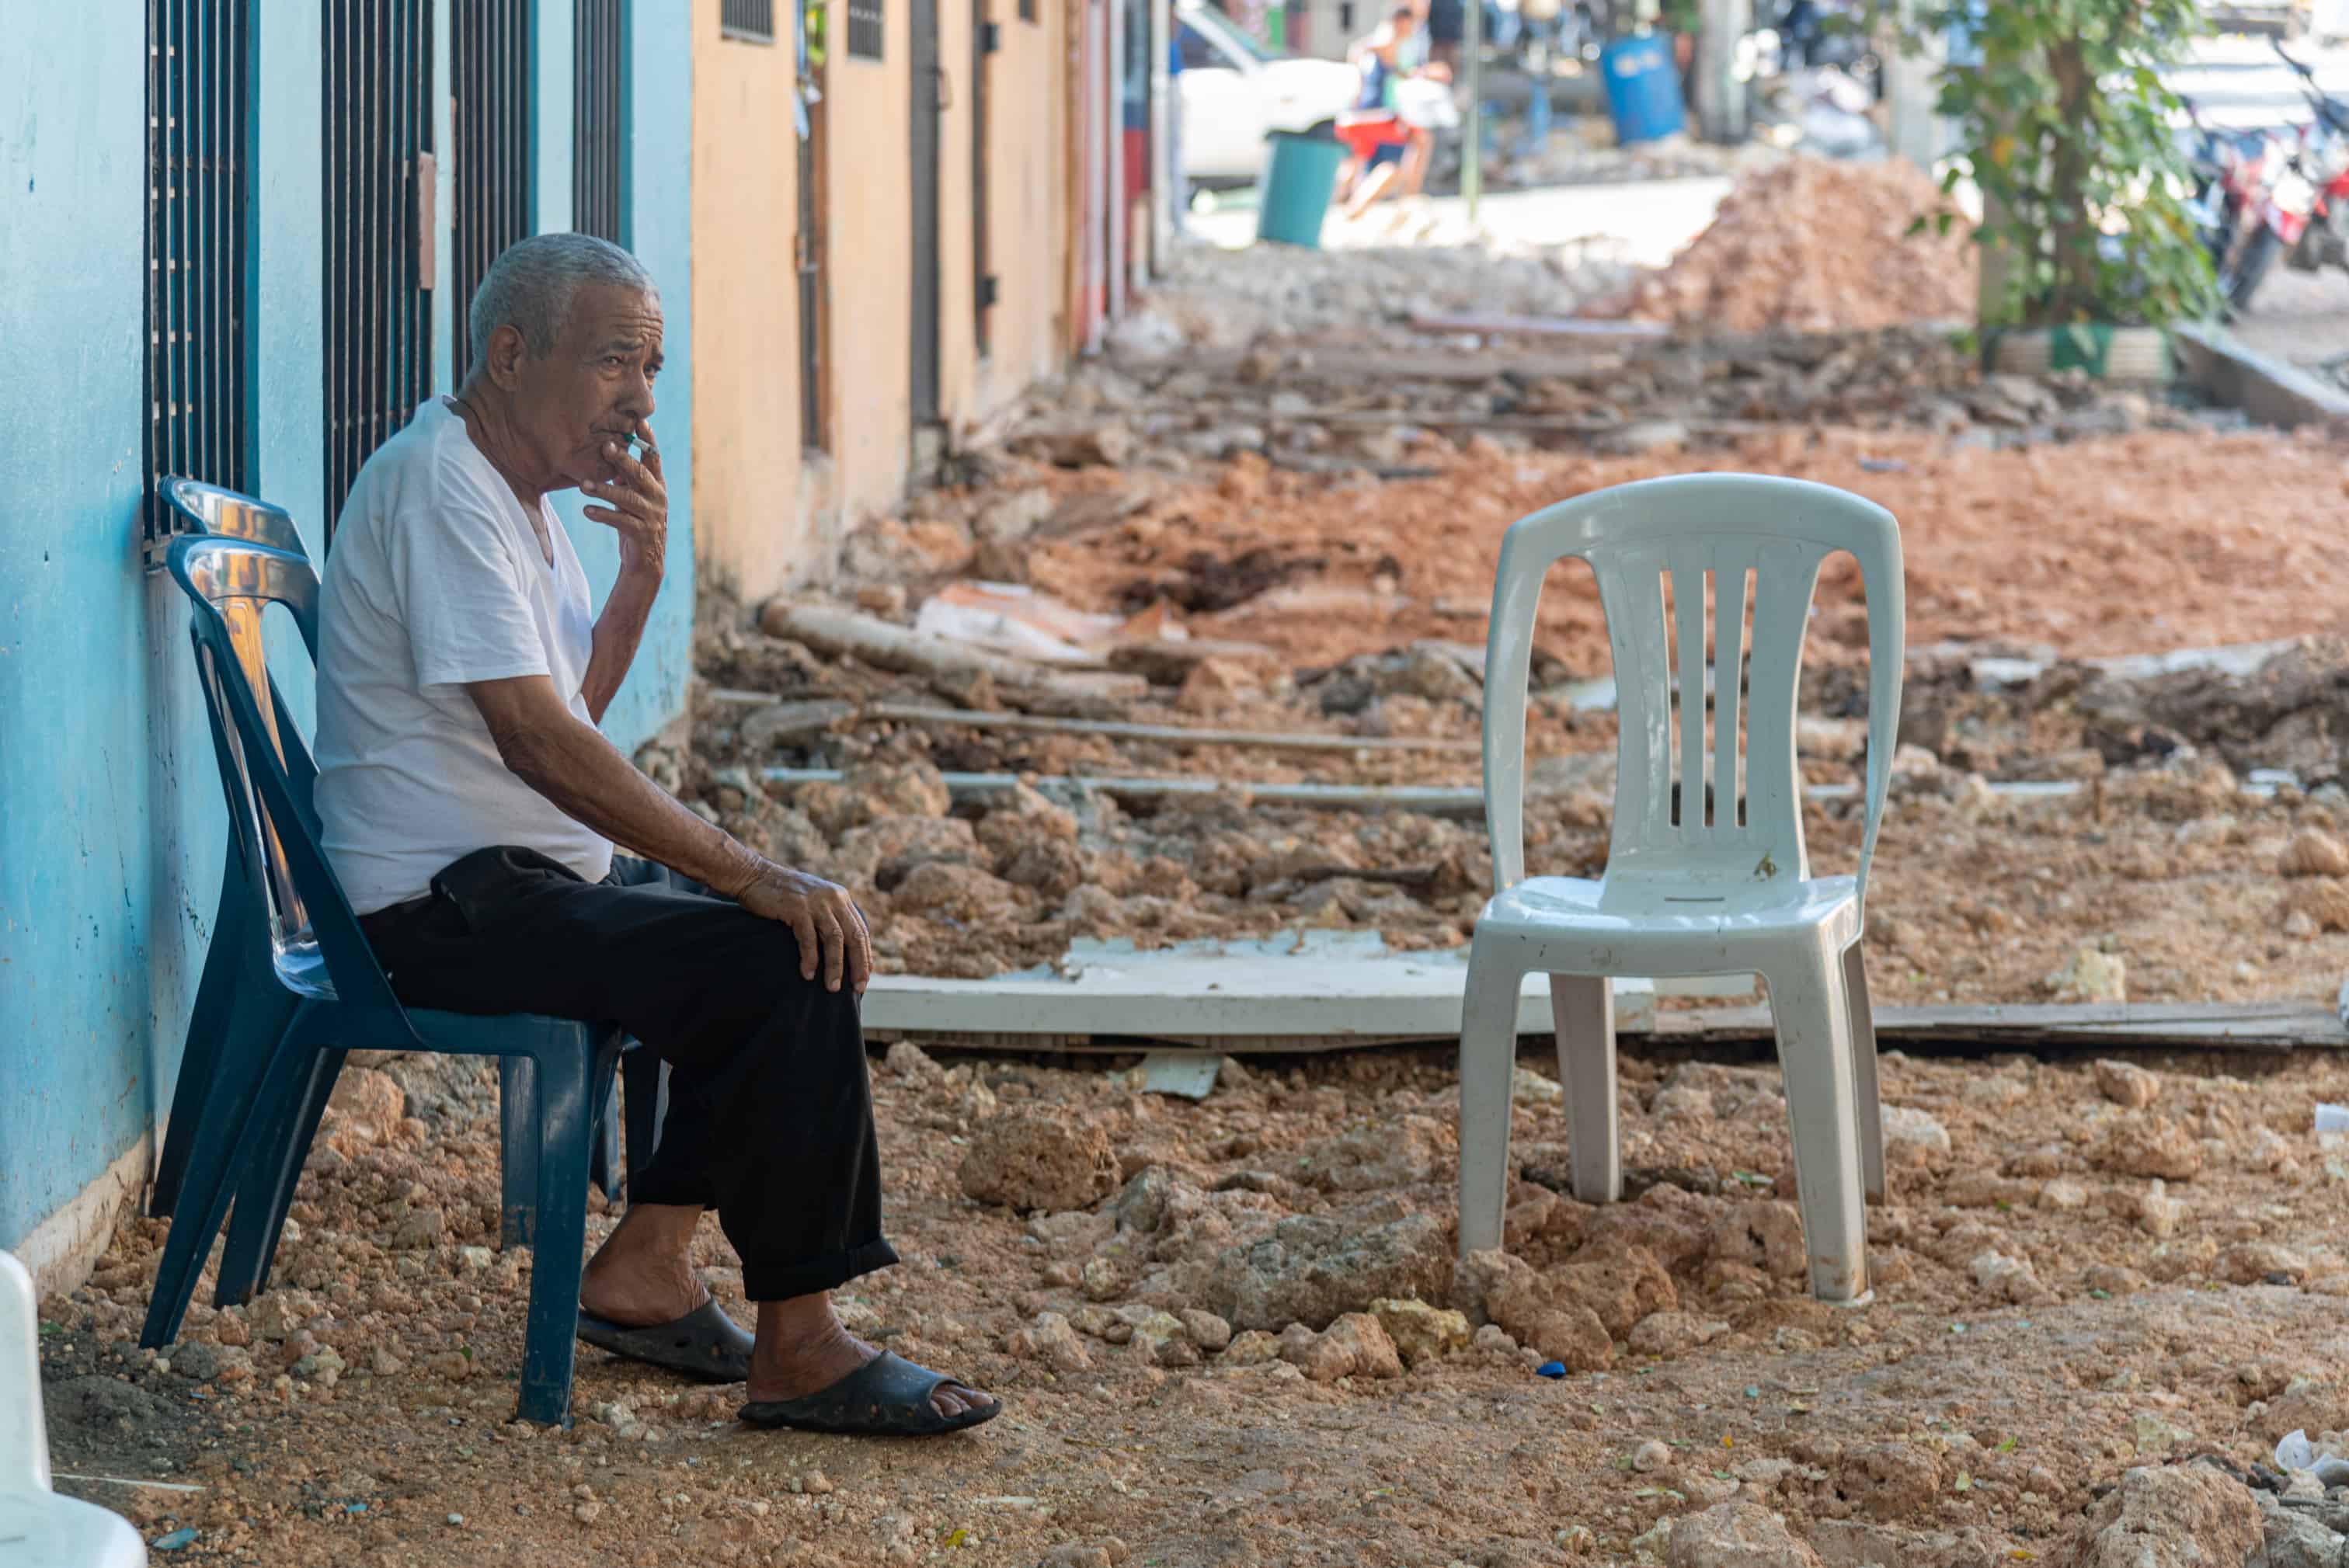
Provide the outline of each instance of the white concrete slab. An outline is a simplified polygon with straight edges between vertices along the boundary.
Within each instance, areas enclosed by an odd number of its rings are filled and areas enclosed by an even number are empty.
[[[1289,933],[1263,941],[1190,943],[1154,952],[1137,952],[1130,942],[1081,943],[1054,966],[980,981],[900,975],[875,977],[864,1000],[864,1023],[869,1030],[920,1034],[1203,1039],[1228,1037],[1323,1039],[1443,1038],[1459,1034],[1468,951],[1390,953],[1375,933]],[[1615,982],[1618,1029],[1643,1033],[1652,1026],[1655,990],[1648,980],[1627,979]],[[1539,975],[1527,977],[1520,1009],[1520,1033],[1547,1035],[1553,1030],[1547,982]]]

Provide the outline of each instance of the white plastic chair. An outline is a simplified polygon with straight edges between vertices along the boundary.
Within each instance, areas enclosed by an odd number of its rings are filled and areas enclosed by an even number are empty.
[[[1766,984],[1784,1070],[1812,1293],[1826,1302],[1866,1300],[1864,1188],[1880,1201],[1885,1187],[1874,1035],[1862,960],[1863,898],[1880,826],[1898,726],[1904,652],[1903,559],[1895,519],[1870,501],[1814,482],[1742,475],[1698,475],[1646,480],[1581,496],[1524,518],[1508,531],[1501,553],[1490,624],[1484,733],[1485,787],[1496,891],[1474,934],[1462,1035],[1460,1246],[1464,1253],[1501,1246],[1518,996],[1526,974],[1550,974],[1576,1196],[1598,1203],[1621,1196],[1610,977],[1758,973]],[[1598,581],[1616,674],[1619,724],[1615,809],[1608,868],[1600,881],[1525,876],[1522,816],[1526,696],[1537,606],[1547,570],[1568,556],[1588,562]],[[1866,828],[1856,876],[1810,878],[1805,848],[1794,722],[1805,623],[1821,562],[1840,551],[1858,560],[1866,593],[1870,660]],[[1717,664],[1707,657],[1706,588],[1715,586]],[[1739,679],[1749,579],[1753,611],[1750,663]],[[1708,736],[1708,686],[1718,719]]]
[[[142,1538],[125,1520],[102,1508],[53,1492],[39,1384],[36,1304],[29,1274],[13,1254],[0,1251],[0,1568],[143,1568],[149,1560]]]

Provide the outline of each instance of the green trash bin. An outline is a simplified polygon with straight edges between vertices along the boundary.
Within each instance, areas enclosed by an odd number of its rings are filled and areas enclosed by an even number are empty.
[[[1346,147],[1333,137],[1276,130],[1268,135],[1268,157],[1261,184],[1257,239],[1318,249],[1322,223],[1334,192],[1337,174],[1346,157]]]

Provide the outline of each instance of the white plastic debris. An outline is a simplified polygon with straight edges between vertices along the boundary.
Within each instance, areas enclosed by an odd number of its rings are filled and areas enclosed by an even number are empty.
[[[2279,1441],[2274,1451],[2275,1466],[2288,1474],[2310,1473],[2323,1487],[2349,1486],[2349,1460],[2333,1455],[2319,1453],[2304,1430],[2294,1430]]]
[[[2313,1130],[2317,1134],[2349,1133],[2349,1107],[2321,1102],[2314,1109]]]

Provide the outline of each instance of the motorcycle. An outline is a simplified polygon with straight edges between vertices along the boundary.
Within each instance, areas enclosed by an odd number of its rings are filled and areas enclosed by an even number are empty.
[[[2218,286],[2232,313],[2245,312],[2279,255],[2298,245],[2307,230],[2316,200],[2316,189],[2302,171],[2297,152],[2279,139],[2257,162],[2247,163],[2242,193],[2242,209],[2252,215],[2246,232],[2219,269]]]
[[[2302,79],[2302,88],[2319,121],[2304,132],[2301,164],[2313,189],[2313,211],[2287,253],[2287,263],[2298,271],[2314,272],[2328,264],[2349,270],[2349,115],[2320,88],[2312,69],[2278,46],[2277,51]]]
[[[2253,171],[2239,173],[2244,211],[2257,216],[2220,268],[2220,284],[2229,308],[2236,314],[2245,311],[2280,255],[2296,270],[2313,272],[2329,264],[2349,269],[2349,111],[2324,92],[2312,69],[2287,51],[2280,41],[2271,40],[2275,51],[2300,77],[2302,89],[2314,118],[2289,141],[2272,137]]]

